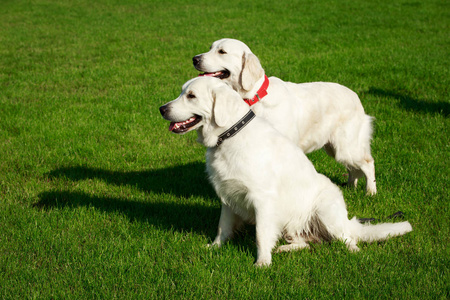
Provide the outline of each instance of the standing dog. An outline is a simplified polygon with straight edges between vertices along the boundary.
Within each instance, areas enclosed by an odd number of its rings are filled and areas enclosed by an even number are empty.
[[[221,213],[217,235],[212,245],[219,246],[232,236],[233,232],[245,222],[256,224],[257,254],[256,266],[269,265],[271,261],[271,253],[279,237],[284,237],[289,244],[278,247],[277,251],[288,251],[308,247],[307,242],[336,239],[343,240],[351,251],[358,251],[357,241],[375,241],[409,232],[413,229],[408,222],[367,225],[360,224],[356,218],[348,220],[346,206],[340,189],[326,177],[318,173],[303,151],[276,130],[265,120],[256,116],[242,100],[241,96],[217,78],[201,77],[189,81],[183,86],[181,95],[176,99],[159,108],[163,117],[171,122],[169,130],[179,135],[197,129],[200,142],[207,146],[206,165],[210,180],[222,203]]]
[[[372,118],[366,114],[356,93],[341,85],[334,83],[319,82],[296,84],[283,81],[275,77],[267,78],[258,58],[254,55],[247,45],[237,40],[231,39],[222,39],[213,43],[209,52],[198,55],[193,58],[194,67],[206,76],[218,77],[232,87],[252,108],[257,115],[266,119],[279,131],[300,147],[306,153],[322,148],[331,156],[346,167],[349,173],[348,186],[357,186],[358,177],[366,176],[366,192],[372,195],[376,193],[376,189],[374,159],[371,154],[370,144],[372,135]]]

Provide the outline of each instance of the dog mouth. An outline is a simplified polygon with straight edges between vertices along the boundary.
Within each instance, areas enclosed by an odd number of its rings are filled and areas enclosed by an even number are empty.
[[[202,119],[202,117],[197,115],[194,115],[194,116],[184,121],[180,122],[171,122],[169,126],[169,131],[176,133],[185,133],[193,129],[193,127],[199,123]]]
[[[204,76],[211,77],[215,77],[221,79],[225,79],[229,77],[230,75],[230,71],[229,71],[225,69],[225,70],[214,72],[205,72],[199,75],[200,77]]]

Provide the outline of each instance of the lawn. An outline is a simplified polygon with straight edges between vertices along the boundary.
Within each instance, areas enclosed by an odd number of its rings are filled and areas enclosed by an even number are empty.
[[[100,0],[96,1],[0,0],[0,299],[246,299],[312,299],[331,298],[448,299],[450,295],[449,161],[450,3],[441,0],[235,1]],[[395,211],[402,211],[415,230],[407,235],[374,244],[360,243],[361,252],[349,253],[342,242],[313,244],[309,250],[274,255],[271,268],[255,268],[255,230],[250,226],[222,248],[211,251],[205,247],[215,236],[221,205],[208,182],[204,170],[205,148],[197,143],[195,133],[177,136],[168,132],[168,123],[159,115],[159,106],[177,97],[183,83],[198,74],[192,65],[192,56],[208,51],[211,42],[224,37],[243,40],[260,59],[267,74],[294,82],[329,81],[341,83],[358,93],[367,113],[376,119],[372,150],[375,160],[378,195],[366,196],[362,182],[356,190],[342,188],[350,216],[371,217],[383,220]],[[317,169],[337,184],[344,184],[346,170],[319,150],[309,155]]]

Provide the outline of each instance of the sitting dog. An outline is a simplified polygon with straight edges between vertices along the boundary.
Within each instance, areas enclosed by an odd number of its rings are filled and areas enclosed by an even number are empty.
[[[356,218],[348,220],[346,207],[341,190],[327,178],[317,172],[302,150],[275,129],[265,120],[255,115],[239,94],[217,78],[199,77],[185,83],[178,98],[160,107],[160,112],[165,119],[171,121],[169,130],[180,135],[193,130],[197,130],[199,141],[207,147],[206,166],[209,179],[221,201],[221,212],[217,235],[212,245],[221,246],[245,222],[256,224],[257,255],[256,266],[271,265],[271,252],[280,237],[284,237],[288,244],[279,247],[277,251],[289,251],[308,247],[307,242],[337,239],[342,240],[351,251],[358,251],[357,242],[362,241],[372,242],[407,233],[413,229],[409,222],[389,223],[374,225],[360,224]]]
[[[244,42],[232,39],[222,39],[213,43],[209,52],[198,55],[193,58],[194,65],[197,70],[204,72],[203,76],[212,76],[221,79],[233,88],[252,108],[256,115],[265,118],[281,133],[286,136],[306,153],[322,148],[331,156],[346,167],[349,173],[348,186],[356,186],[359,178],[365,176],[367,193],[371,195],[376,194],[375,169],[370,146],[372,134],[372,118],[365,114],[363,107],[356,93],[345,87],[336,83],[318,82],[297,84],[283,81],[275,77],[267,77],[258,59]]]

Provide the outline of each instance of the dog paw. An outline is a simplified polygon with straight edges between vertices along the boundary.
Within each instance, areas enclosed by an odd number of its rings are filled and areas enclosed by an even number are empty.
[[[372,196],[376,195],[377,191],[375,190],[367,190],[366,193],[367,196]]]
[[[215,249],[220,247],[221,245],[219,243],[215,243],[209,244],[209,243],[205,245],[206,248],[211,249]]]
[[[268,256],[260,256],[258,257],[256,262],[255,262],[254,266],[259,267],[265,267],[270,266],[271,262],[271,255],[266,255]]]
[[[305,243],[303,244],[292,244],[279,246],[276,250],[277,253],[286,252],[294,251],[303,249],[311,247],[307,244]]]
[[[351,252],[357,252],[361,250],[355,245],[347,245],[348,250]]]
[[[270,261],[260,261],[258,260],[254,265],[255,267],[260,268],[269,267],[271,263]]]

